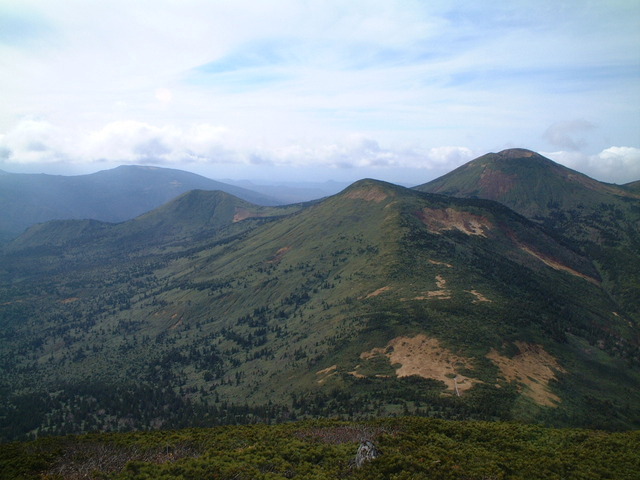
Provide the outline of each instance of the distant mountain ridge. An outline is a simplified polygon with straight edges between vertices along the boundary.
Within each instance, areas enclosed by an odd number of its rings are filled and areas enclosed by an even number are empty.
[[[350,183],[333,181],[317,182],[302,181],[298,182],[272,180],[271,184],[262,184],[258,182],[229,180],[223,178],[223,182],[241,187],[270,196],[275,197],[282,200],[281,204],[290,204],[311,201],[330,196],[335,194],[347,187]]]
[[[256,205],[222,191],[191,190],[153,210],[128,221],[122,222],[116,224],[94,220],[60,220],[41,223],[28,228],[16,241],[8,243],[5,247],[5,252],[11,254],[16,251],[43,247],[52,248],[73,248],[77,245],[97,243],[101,248],[112,252],[126,245],[129,251],[150,248],[158,245],[169,244],[191,238],[195,235],[200,237],[230,227],[235,223],[250,218],[266,218],[285,215],[300,209],[302,205],[272,207]]]
[[[0,176],[0,240],[15,237],[31,225],[55,219],[90,219],[111,222],[119,222],[130,219],[156,208],[183,193],[195,189],[224,191],[253,203],[261,205],[276,205],[282,202],[272,197],[239,187],[218,182],[196,174],[173,169],[143,166],[121,166],[116,168],[85,175],[69,176],[38,174],[19,174],[3,172]]]

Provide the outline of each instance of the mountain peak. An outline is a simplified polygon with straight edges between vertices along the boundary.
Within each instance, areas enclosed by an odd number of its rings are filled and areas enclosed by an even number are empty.
[[[567,168],[543,156],[536,152],[522,148],[514,148],[510,149],[506,149],[496,153],[491,152],[480,157],[470,162],[466,165],[471,165],[478,163],[485,165],[487,161],[498,164],[511,163],[522,165],[545,165],[546,167],[560,169],[565,169]]]
[[[138,169],[140,170],[145,169],[152,170],[156,170],[160,167],[151,166],[139,165],[123,164],[114,168],[114,170],[124,170],[131,169],[129,170]]]
[[[380,202],[388,197],[397,195],[399,188],[403,188],[398,186],[384,181],[367,178],[355,182],[344,190],[339,194],[345,198],[358,199]]]
[[[506,149],[501,151],[497,153],[491,153],[488,155],[494,155],[500,158],[509,159],[517,158],[521,158],[542,157],[542,156],[533,151],[527,149],[521,148],[514,148],[510,149]]]
[[[484,155],[473,160],[445,175],[426,184],[415,187],[419,191],[463,197],[477,197],[499,201],[518,211],[535,203],[546,205],[549,202],[558,203],[563,195],[574,198],[592,195],[609,195],[630,196],[629,192],[598,181],[553,161],[533,151],[521,148],[514,148]]]
[[[534,152],[533,150],[529,150],[525,148],[507,148],[506,150],[502,150],[495,154],[501,158],[522,158],[539,157],[543,157],[538,153]]]

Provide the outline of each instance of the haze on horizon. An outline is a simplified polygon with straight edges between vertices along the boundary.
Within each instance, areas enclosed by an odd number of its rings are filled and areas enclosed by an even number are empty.
[[[351,181],[366,177],[413,185],[429,181],[484,153],[512,147],[528,148],[604,182],[624,183],[640,179],[640,3],[627,1],[517,1],[504,4],[464,1],[373,0],[329,1],[276,0],[267,2],[185,0],[125,1],[69,0],[3,0],[0,9],[0,170],[70,174],[95,172],[123,164],[144,164],[183,169],[217,179]]]

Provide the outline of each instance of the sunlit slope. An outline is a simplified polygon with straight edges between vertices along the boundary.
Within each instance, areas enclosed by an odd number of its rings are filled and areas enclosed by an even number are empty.
[[[545,217],[555,210],[570,210],[576,208],[594,208],[603,203],[608,203],[616,199],[640,199],[633,192],[632,183],[627,188],[597,181],[581,173],[563,166],[535,152],[524,149],[511,149],[496,153],[489,153],[470,162],[437,179],[414,188],[421,191],[468,198],[484,198],[494,200],[504,204],[528,217]]]
[[[516,418],[562,424],[605,424],[621,428],[638,424],[638,345],[635,326],[602,287],[602,277],[590,260],[525,218],[494,202],[432,195],[374,180],[361,180],[335,196],[313,204],[264,209],[225,195],[194,191],[145,216],[118,225],[102,224],[83,237],[83,224],[48,223],[14,241],[2,260],[2,377],[9,408],[19,409],[20,397],[31,391],[44,418],[55,418],[76,401],[89,417],[67,429],[113,428],[123,416],[135,428],[221,421],[234,411],[235,422],[266,414],[259,407],[275,408],[282,418],[309,415],[371,416],[409,412],[456,418]],[[64,431],[57,422],[36,421],[29,427],[54,432]],[[113,406],[114,395],[138,400]],[[588,414],[594,404],[607,414],[601,417]],[[114,413],[99,418],[92,414],[97,408]]]
[[[603,183],[560,165],[534,152],[522,149],[512,149],[482,156],[435,180],[415,188],[419,191],[437,193],[466,198],[483,198],[497,201],[522,214],[571,243],[584,254],[593,260],[603,276],[604,286],[607,290],[636,321],[640,321],[640,225],[640,197],[636,182],[621,186]]]

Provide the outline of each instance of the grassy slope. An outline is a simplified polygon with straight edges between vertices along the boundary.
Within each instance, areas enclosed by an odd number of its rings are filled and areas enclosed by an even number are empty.
[[[200,418],[207,425],[233,414],[227,404],[285,404],[297,415],[372,415],[401,413],[405,410],[446,417],[501,418],[515,417],[561,423],[625,428],[636,424],[638,371],[625,365],[624,358],[634,354],[627,319],[611,314],[614,304],[593,282],[548,267],[520,248],[523,243],[589,277],[598,275],[583,258],[556,242],[525,219],[494,203],[434,197],[380,182],[362,181],[336,196],[312,205],[264,210],[211,194],[193,193],[155,213],[115,226],[99,224],[112,235],[79,237],[71,244],[58,232],[51,247],[41,244],[41,234],[29,239],[27,251],[13,250],[4,266],[7,271],[2,291],[4,387],[8,393],[54,392],[34,399],[34,412],[46,412],[44,423],[25,424],[22,431],[60,432],[96,428],[118,429],[190,424],[197,414],[189,403],[208,402]],[[375,378],[394,371],[384,358],[364,363],[359,356],[398,337],[422,333],[435,337],[457,354],[474,359],[473,377],[485,382],[461,399],[453,398],[439,381]],[[559,409],[540,408],[508,385],[485,355],[493,348],[512,356],[514,341],[541,343],[570,371],[550,387],[565,400]],[[467,219],[487,221],[486,237],[426,224],[423,212],[463,212]],[[438,286],[438,275],[445,279],[452,298],[434,301],[414,300]],[[61,420],[73,411],[86,413],[85,425]],[[172,240],[140,245],[135,238],[157,239],[170,229]],[[320,385],[317,372],[335,365],[337,372]],[[233,223],[236,212],[251,210],[256,217]],[[474,304],[473,288],[493,301]],[[117,396],[134,399],[135,405],[114,405]],[[349,373],[359,366],[370,378],[358,379]],[[188,416],[192,419],[167,416],[167,407]],[[595,404],[604,416],[589,417],[587,412]],[[41,228],[56,229],[62,224],[49,224]],[[101,407],[107,415],[94,416]]]
[[[604,280],[604,286],[637,325],[640,320],[640,310],[637,303],[640,292],[640,197],[635,186],[637,182],[622,186],[603,183],[560,165],[533,152],[521,149],[514,149],[482,156],[435,180],[415,188],[420,191],[438,193],[466,198],[484,198],[497,201],[535,221],[572,244],[596,263]]]
[[[632,199],[637,197],[627,188],[600,182],[556,163],[534,152],[522,149],[512,149],[496,153],[486,154],[426,184],[415,187],[419,191],[438,193],[461,197],[474,197],[491,199],[504,204],[528,217],[547,216],[555,209],[568,211],[580,206],[592,208],[600,204],[615,201],[615,197]]]

